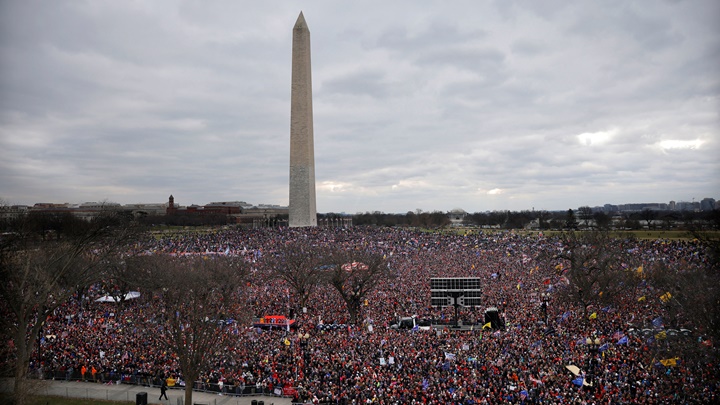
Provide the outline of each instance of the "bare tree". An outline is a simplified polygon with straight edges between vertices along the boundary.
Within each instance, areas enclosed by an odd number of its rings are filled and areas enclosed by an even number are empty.
[[[13,357],[2,361],[14,368],[14,384],[13,399],[16,404],[24,404],[27,400],[27,378],[31,356],[48,315],[78,292],[96,280],[107,256],[114,250],[122,246],[131,227],[110,216],[104,217],[88,222],[67,216],[52,238],[44,238],[44,225],[34,222],[29,215],[15,219],[11,225],[12,231],[4,234],[0,240],[0,311],[0,328],[14,344],[14,353],[3,353]]]
[[[544,210],[541,210],[537,212],[538,224],[539,229],[544,230],[544,229],[548,229],[549,224],[548,221],[548,216],[549,218],[548,212]]]
[[[298,299],[298,304],[300,308],[305,307],[309,298],[316,289],[321,280],[323,270],[319,267],[324,263],[321,257],[323,255],[322,250],[309,244],[303,240],[295,240],[284,245],[278,249],[273,254],[265,256],[266,264],[274,275],[285,281]]]
[[[641,218],[645,221],[648,229],[652,229],[654,227],[652,223],[657,218],[658,214],[657,212],[649,208],[644,208],[640,213]]]
[[[665,309],[671,318],[691,322],[698,332],[716,342],[720,341],[720,280],[720,236],[717,232],[707,231],[693,227],[689,232],[695,239],[697,245],[698,253],[703,259],[698,261],[698,265],[692,265],[685,261],[679,261],[673,266],[660,262],[649,268],[646,274],[648,282],[661,292],[668,293],[663,300]],[[716,218],[716,224],[720,224],[720,218]]]
[[[243,283],[247,279],[248,267],[247,263],[239,259],[224,257],[207,257],[176,258],[168,256],[153,256],[147,258],[145,280],[147,285],[151,290],[152,302],[148,309],[153,315],[154,322],[160,325],[163,331],[161,335],[165,340],[169,350],[176,354],[186,383],[185,394],[185,404],[192,404],[193,384],[208,366],[212,356],[220,348],[225,326],[230,319],[238,322],[243,315],[239,297]]]
[[[564,227],[571,230],[577,229],[578,225],[577,220],[575,216],[575,214],[572,209],[568,209],[566,215]]]
[[[345,303],[349,314],[351,324],[357,324],[363,302],[371,291],[375,289],[379,283],[387,279],[390,273],[383,253],[362,250],[338,249],[332,253],[330,260],[331,268],[328,275],[329,282],[335,289]]]
[[[695,265],[682,261],[671,264],[658,261],[644,271],[645,280],[655,293],[654,300],[659,300],[662,305],[663,323],[670,330],[662,332],[664,338],[655,340],[652,345],[654,356],[669,357],[680,357],[686,362],[711,368],[719,361],[720,354],[715,347],[720,338],[720,274],[714,264],[709,260]]]
[[[563,250],[555,257],[565,263],[566,274],[569,284],[565,289],[560,290],[561,296],[569,301],[580,305],[587,316],[589,305],[612,303],[623,290],[627,288],[628,283],[632,278],[632,272],[627,270],[634,266],[635,259],[622,248],[620,241],[613,238],[605,231],[587,231],[583,232],[569,232],[562,234],[560,238],[564,244]]]
[[[142,267],[147,258],[138,253],[129,251],[118,252],[114,255],[107,258],[103,271],[103,275],[101,283],[101,291],[107,295],[113,297],[119,305],[123,305],[129,292],[139,289],[144,284],[142,280],[144,275]]]
[[[593,212],[593,219],[596,225],[599,229],[606,230],[611,228],[612,222],[612,217],[606,213],[601,211]]]
[[[585,228],[590,228],[591,226],[590,222],[593,218],[593,212],[591,207],[587,206],[582,206],[578,208],[577,212],[578,216],[583,222],[584,229]]]
[[[708,260],[709,270],[714,273],[720,273],[720,231],[720,210],[716,209],[708,213],[704,226],[697,224],[690,224],[689,231],[692,237],[696,239],[703,247]]]

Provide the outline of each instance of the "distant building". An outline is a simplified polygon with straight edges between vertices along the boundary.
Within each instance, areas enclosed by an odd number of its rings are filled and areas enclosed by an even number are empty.
[[[71,207],[69,203],[35,203],[31,209],[33,211],[40,211],[67,210]]]
[[[110,202],[87,202],[73,205],[68,203],[36,203],[26,211],[29,213],[56,214],[71,214],[77,217],[88,221],[98,216],[103,213],[110,212],[119,212],[124,210],[123,206],[119,204]]]
[[[30,207],[25,205],[12,205],[4,206],[0,205],[0,219],[13,219],[25,214],[29,211]]]
[[[693,202],[681,201],[676,203],[676,210],[681,211],[696,211],[700,209],[700,203],[698,202]]]
[[[98,203],[100,202],[86,202],[75,206],[71,206],[69,211],[75,216],[88,221],[96,217],[105,212],[118,212],[122,210],[122,206],[118,203],[106,202]]]
[[[146,203],[148,204],[139,203],[137,204],[128,204],[123,206],[122,208],[131,212],[135,217],[142,216],[150,216],[165,215],[167,211],[167,203]]]
[[[174,196],[170,195],[168,202],[166,212],[167,215],[227,215],[233,223],[248,225],[252,224],[253,227],[262,226],[262,224],[276,224],[274,220],[280,217],[286,217],[289,212],[288,207],[276,205],[262,204],[255,206],[244,201],[214,202],[204,205],[192,205],[184,207],[175,204]]]
[[[703,211],[711,211],[716,208],[716,203],[715,199],[711,198],[705,198],[700,201],[700,210]]]
[[[637,212],[649,209],[655,211],[664,210],[668,210],[668,204],[660,203],[634,203],[630,204],[622,204],[618,205],[619,211],[624,212]]]
[[[458,208],[450,211],[447,214],[452,226],[461,226],[464,220],[467,215],[467,212],[462,209]]]
[[[617,205],[605,204],[602,211],[609,213],[619,212],[619,208]]]

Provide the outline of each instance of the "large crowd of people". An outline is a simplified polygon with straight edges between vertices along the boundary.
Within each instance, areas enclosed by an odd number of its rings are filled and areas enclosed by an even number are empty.
[[[177,386],[188,384],[229,394],[280,392],[304,403],[375,404],[625,403],[718,403],[720,367],[716,363],[673,356],[673,346],[691,342],[710,353],[715,350],[688,319],[668,318],[662,292],[645,283],[629,287],[607,307],[582,308],[558,297],[567,282],[559,254],[564,245],[556,239],[539,234],[524,236],[510,232],[456,234],[401,229],[357,228],[325,228],[232,230],[151,238],[139,247],[148,254],[241,256],[252,263],[253,273],[245,305],[253,316],[290,315],[297,319],[297,328],[267,330],[232,323],[225,328],[221,347],[212,357],[212,366],[203,372],[199,381],[185,381],[173,349],[153,330],[140,327],[147,305],[153,305],[145,296],[119,304],[96,302],[97,289],[61,305],[47,321],[31,365],[33,372],[47,377],[98,381],[152,383],[168,379]],[[386,256],[391,275],[365,298],[358,324],[350,325],[344,302],[330,286],[320,285],[305,308],[298,308],[292,291],[267,268],[265,259],[283,244],[302,238],[313,245],[373,250]],[[622,240],[617,247],[631,253],[639,265],[704,266],[706,258],[698,244],[687,242]],[[453,328],[454,307],[435,308],[430,305],[430,279],[434,277],[480,277],[483,281],[483,307],[460,309],[460,322],[473,327]],[[408,316],[435,320],[431,330],[390,328],[399,318]],[[504,329],[489,329],[483,319],[484,307],[497,307],[505,321]],[[691,331],[691,336],[661,334],[666,329]],[[652,328],[653,335],[634,332]]]

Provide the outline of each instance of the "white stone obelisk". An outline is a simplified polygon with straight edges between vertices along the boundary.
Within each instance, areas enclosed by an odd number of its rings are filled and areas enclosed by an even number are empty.
[[[292,60],[291,113],[290,142],[289,213],[289,227],[295,227],[317,226],[314,159],[313,119],[312,96],[310,32],[301,11],[293,29]]]

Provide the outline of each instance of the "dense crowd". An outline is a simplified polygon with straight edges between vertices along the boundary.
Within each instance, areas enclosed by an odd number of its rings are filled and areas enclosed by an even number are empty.
[[[30,367],[37,373],[59,377],[109,381],[146,378],[171,378],[173,382],[234,393],[282,390],[302,402],[353,404],[639,403],[717,403],[720,369],[718,364],[672,357],[674,339],[656,337],[657,331],[666,328],[697,330],[687,319],[668,318],[659,292],[646,283],[629,288],[610,306],[585,309],[553,296],[568,282],[557,254],[564,247],[558,240],[540,235],[526,236],[508,233],[456,235],[397,229],[331,228],[285,229],[233,230],[152,238],[139,247],[147,253],[181,255],[194,254],[242,256],[253,264],[253,280],[246,304],[253,316],[293,314],[299,326],[294,330],[262,330],[235,324],[226,327],[221,350],[214,354],[212,367],[204,372],[199,382],[186,382],[171,348],[153,331],[139,326],[150,302],[143,297],[120,304],[94,302],[99,291],[91,289],[86,297],[77,297],[56,310],[48,320]],[[274,253],[278,246],[303,237],[314,245],[368,249],[385,255],[392,275],[370,294],[362,307],[361,324],[350,326],[345,304],[329,286],[320,286],[305,309],[297,308],[291,291],[266,268],[263,258]],[[443,326],[428,330],[400,330],[389,327],[400,317],[414,315],[443,324],[454,316],[453,308],[431,308],[429,279],[433,277],[479,277],[484,280],[483,307],[461,309],[462,323],[478,325],[469,331]],[[703,252],[696,244],[689,242],[620,240],[618,248],[631,253],[639,266],[662,262],[670,268],[705,265]],[[484,307],[497,306],[506,322],[505,330],[483,328]],[[690,337],[674,337],[703,345],[708,343],[695,333]],[[643,328],[655,330],[651,337],[632,332]],[[586,344],[588,337],[600,340],[600,347]],[[551,294],[543,310],[542,293]],[[317,328],[329,324],[344,326],[334,328]],[[576,366],[580,371],[573,373],[567,366]]]

